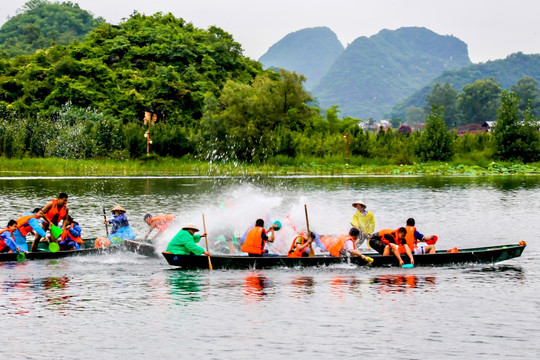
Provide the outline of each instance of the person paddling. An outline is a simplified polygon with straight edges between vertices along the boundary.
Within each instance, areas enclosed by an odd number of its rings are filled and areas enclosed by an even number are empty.
[[[80,244],[85,244],[81,237],[81,228],[78,222],[74,220],[70,215],[67,219],[67,224],[61,235],[59,241],[59,245],[62,250],[80,250]]]
[[[436,252],[435,245],[436,240],[437,242],[437,237],[433,235],[425,236],[419,232],[415,226],[415,222],[414,218],[407,219],[405,228],[407,232],[405,239],[407,244],[413,253],[414,255],[421,254],[433,254]],[[405,248],[400,244],[399,249],[401,254],[405,253]],[[419,244],[420,241],[423,244]]]
[[[350,229],[348,234],[341,235],[336,238],[331,236],[324,236],[320,239],[325,246],[330,254],[335,257],[353,256],[357,256],[362,258],[363,260],[367,260],[366,256],[360,253],[356,248],[355,242],[360,235],[360,231],[354,227]]]
[[[43,210],[39,208],[35,208],[32,212],[25,213],[24,215],[16,220],[17,224],[17,230],[14,231],[14,237],[18,247],[23,251],[28,251],[28,247],[26,237],[28,233],[35,233],[36,237],[39,236],[39,238],[36,243],[36,238],[34,238],[34,242],[32,246],[32,252],[37,251],[37,247],[39,243],[39,239],[46,237],[46,232],[43,228],[44,226],[39,221],[39,219],[43,219],[44,222],[48,224],[44,227],[48,228],[49,224],[49,220],[46,218],[44,216]]]
[[[369,240],[374,231],[375,227],[375,219],[373,213],[367,210],[367,205],[360,200],[353,203],[352,206],[357,209],[351,221],[351,225],[359,230],[360,234],[355,242],[356,247],[360,247],[364,241]]]
[[[276,225],[269,226],[268,230],[264,230],[264,219],[257,219],[254,227],[252,228],[246,233],[245,240],[242,245],[241,250],[242,252],[246,252],[250,256],[256,257],[267,256],[277,256],[273,254],[269,254],[265,252],[265,246],[266,242],[274,242],[275,238],[275,231]],[[270,232],[270,236],[267,235],[267,231]]]
[[[17,227],[17,222],[13,219],[8,222],[6,229],[0,230],[0,253],[7,252],[12,253],[16,253],[14,252],[20,253],[21,251],[20,247],[18,247],[13,234]],[[28,251],[22,251],[26,253]]]
[[[46,204],[42,211],[44,215],[49,221],[42,222],[42,226],[43,230],[47,231],[51,224],[57,226],[60,222],[60,221],[64,222],[68,215],[69,211],[67,204],[68,200],[68,195],[63,192],[58,195],[57,199],[53,199]],[[38,232],[35,236],[34,241],[32,245],[32,250],[33,252],[37,251],[40,240],[43,236]],[[51,237],[54,242],[58,240]]]
[[[294,239],[287,255],[289,257],[309,257],[309,247],[315,239],[315,234],[311,231],[308,235],[307,232],[300,232]]]
[[[408,255],[411,264],[414,264],[414,259],[411,250],[407,244],[406,239],[407,230],[403,227],[396,230],[384,229],[374,233],[370,240],[370,246],[384,256],[388,256],[391,252],[395,255],[399,262],[400,266],[405,264],[400,255],[399,246],[403,246],[407,255]]]
[[[199,231],[198,227],[193,224],[187,224],[172,238],[167,247],[166,252],[178,255],[203,255],[210,256],[210,252],[205,250],[203,247],[196,245],[201,241],[201,237],[205,237],[208,235],[205,233],[201,235],[195,233]]]
[[[153,240],[157,238],[162,235],[164,231],[168,229],[171,224],[176,218],[174,215],[167,214],[161,215],[152,216],[151,214],[146,214],[144,217],[144,221],[150,226],[147,232],[144,237],[145,241],[147,239],[151,232],[155,229],[158,231],[152,239]]]
[[[121,205],[116,205],[111,211],[113,215],[113,219],[108,220],[104,220],[104,224],[110,223],[112,226],[111,232],[108,238],[113,243],[127,239],[135,239],[135,235],[132,228],[130,226],[128,219],[126,215],[126,211]]]

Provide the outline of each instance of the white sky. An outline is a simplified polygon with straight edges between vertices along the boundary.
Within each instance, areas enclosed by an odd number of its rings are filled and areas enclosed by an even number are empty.
[[[395,29],[406,26],[416,26],[425,27],[441,35],[453,35],[468,44],[469,56],[474,63],[504,58],[508,55],[520,51],[527,54],[540,52],[540,1],[534,0],[369,0],[225,0],[71,0],[82,8],[115,24],[129,17],[134,10],[150,16],[156,12],[171,13],[191,23],[200,29],[215,25],[232,34],[235,40],[241,44],[245,55],[257,60],[269,47],[291,32],[310,27],[327,26],[335,32],[344,46],[361,36],[371,36],[383,29]],[[26,0],[0,0],[0,25],[25,4]]]

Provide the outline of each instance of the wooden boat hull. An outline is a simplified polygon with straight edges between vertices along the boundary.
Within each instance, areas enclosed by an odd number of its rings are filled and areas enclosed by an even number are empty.
[[[142,241],[130,240],[124,240],[124,244],[127,250],[141,255],[149,257],[157,258],[159,257],[155,250],[155,247],[150,243]]]
[[[378,254],[366,253],[365,255],[374,259],[370,264],[359,257],[337,258],[326,255],[313,257],[295,258],[289,258],[285,256],[273,257],[251,257],[239,255],[216,255],[211,257],[213,269],[260,269],[282,267],[306,267],[329,266],[346,263],[362,266],[368,265],[377,267],[390,266],[399,266],[397,259],[393,256],[383,256]],[[415,266],[441,266],[478,263],[491,264],[507,260],[521,256],[526,245],[514,244],[480,248],[461,249],[455,253],[442,250],[434,254],[414,255]],[[208,269],[208,258],[204,256],[176,255],[168,253],[162,253],[169,264],[185,270]],[[408,262],[408,256],[402,256],[404,261]]]
[[[102,248],[94,248],[95,237],[90,239],[84,239],[85,243],[80,250],[75,250],[59,251],[55,253],[48,251],[44,251],[30,252],[26,254],[26,261],[33,260],[56,259],[74,256],[97,255],[114,253],[122,249],[125,245],[121,244],[114,244],[110,246]],[[4,262],[17,261],[17,253],[0,253],[0,262]]]

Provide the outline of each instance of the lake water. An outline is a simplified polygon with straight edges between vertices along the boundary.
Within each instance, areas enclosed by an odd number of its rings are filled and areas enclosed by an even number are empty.
[[[272,251],[285,252],[295,230],[305,227],[304,203],[308,207],[310,228],[321,233],[346,233],[353,213],[352,201],[363,200],[376,217],[377,229],[401,227],[407,218],[414,217],[421,233],[439,235],[438,248],[473,247],[528,241],[523,256],[500,264],[407,269],[395,268],[358,268],[347,265],[317,269],[280,269],[253,271],[177,271],[160,258],[153,259],[126,252],[110,255],[17,263],[0,263],[2,336],[1,359],[119,359],[176,358],[233,359],[304,359],[315,355],[320,358],[419,359],[429,358],[484,359],[502,358],[533,359],[540,357],[540,347],[536,338],[540,330],[540,276],[538,235],[540,231],[540,177],[536,176],[464,178],[430,177],[308,177],[188,178],[0,178],[0,205],[2,209],[2,224],[37,206],[41,207],[60,192],[68,192],[70,211],[83,227],[83,237],[104,236],[103,210],[122,204],[136,232],[143,236],[148,228],[142,219],[145,214],[173,213],[180,221],[157,245],[162,251],[180,224],[192,222],[202,227],[203,212],[209,232],[224,225],[233,227],[238,236],[259,217],[284,222]]]

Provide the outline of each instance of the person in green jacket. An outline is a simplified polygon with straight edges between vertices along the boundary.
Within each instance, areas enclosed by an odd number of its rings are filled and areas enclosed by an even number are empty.
[[[203,248],[197,245],[201,238],[208,235],[205,233],[201,235],[193,235],[200,230],[196,226],[192,224],[188,224],[181,229],[172,239],[169,243],[167,247],[166,252],[178,255],[199,255],[203,254],[209,256],[211,254]]]

